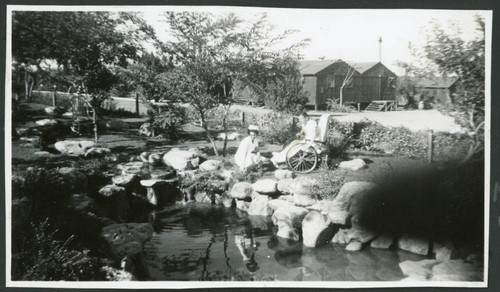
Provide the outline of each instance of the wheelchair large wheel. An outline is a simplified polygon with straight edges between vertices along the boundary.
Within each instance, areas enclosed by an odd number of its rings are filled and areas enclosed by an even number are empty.
[[[308,173],[312,171],[316,168],[318,161],[318,156],[315,149],[311,146],[308,146],[303,144],[299,144],[294,146],[287,152],[286,159],[288,165],[291,170],[296,172],[303,173]]]

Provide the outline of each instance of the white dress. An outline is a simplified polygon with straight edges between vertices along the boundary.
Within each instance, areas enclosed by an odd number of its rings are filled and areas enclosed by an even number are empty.
[[[259,142],[256,137],[253,142],[251,138],[252,137],[248,136],[242,140],[238,149],[235,155],[235,162],[239,167],[241,171],[255,164],[258,164],[261,160],[260,153],[252,153],[258,146]]]

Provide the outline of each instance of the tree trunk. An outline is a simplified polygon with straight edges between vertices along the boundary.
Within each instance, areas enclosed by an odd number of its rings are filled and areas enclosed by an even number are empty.
[[[225,134],[223,148],[223,157],[226,157],[227,151],[228,132],[227,125],[227,117],[229,113],[229,106],[226,108],[225,109],[223,117],[223,130]]]
[[[215,141],[210,133],[210,132],[207,125],[203,114],[202,116],[201,114],[201,118],[202,126],[204,129],[206,133],[207,137],[211,143],[214,150],[215,155],[218,156],[219,156],[219,154],[216,145]]]
[[[93,106],[93,117],[94,131],[94,135],[95,143],[99,142],[98,141],[98,134],[97,117],[97,108],[94,108]]]
[[[343,90],[344,86],[341,86],[340,91],[340,96],[339,105],[342,105],[343,101]]]
[[[28,76],[29,76],[28,72],[25,68],[25,79],[24,77],[25,85],[25,100],[29,102],[30,101],[29,98],[29,80]]]

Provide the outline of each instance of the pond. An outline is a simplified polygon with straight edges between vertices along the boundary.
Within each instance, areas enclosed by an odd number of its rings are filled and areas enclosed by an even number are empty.
[[[150,215],[155,231],[153,238],[145,245],[146,262],[150,275],[150,280],[165,281],[222,281],[226,280],[247,281],[253,280],[260,281],[272,280],[287,281],[397,281],[405,278],[397,264],[406,260],[421,260],[425,257],[403,251],[376,249],[368,247],[356,252],[345,251],[344,246],[337,244],[328,244],[318,248],[307,248],[300,242],[293,242],[277,237],[277,227],[273,226],[270,217],[250,216],[239,210],[194,203],[183,206],[175,206]]]

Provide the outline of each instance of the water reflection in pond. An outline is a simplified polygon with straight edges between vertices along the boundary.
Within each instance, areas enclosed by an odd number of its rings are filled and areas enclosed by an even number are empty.
[[[396,281],[404,278],[397,263],[406,260],[420,260],[424,257],[400,251],[379,250],[367,248],[357,252],[347,252],[342,245],[330,244],[314,249],[305,247],[299,242],[292,242],[275,236],[278,229],[273,226],[270,217],[250,216],[240,211],[224,208],[193,204],[187,206],[169,208],[152,216],[155,230],[152,240],[146,244],[146,259],[152,280],[243,280],[322,281]]]

